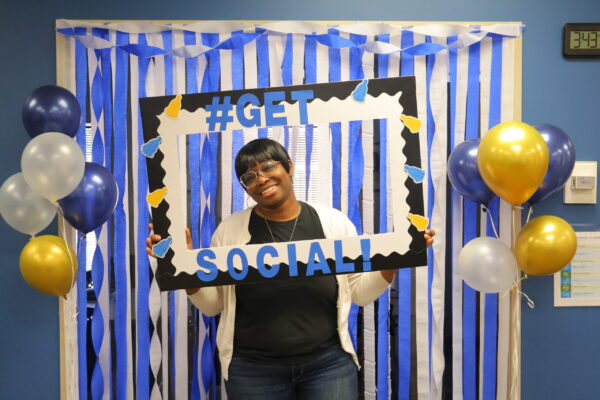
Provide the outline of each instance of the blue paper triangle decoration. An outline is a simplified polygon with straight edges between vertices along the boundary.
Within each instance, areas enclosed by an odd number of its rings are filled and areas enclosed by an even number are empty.
[[[152,250],[157,257],[162,258],[164,257],[168,250],[172,241],[172,240],[171,236],[167,238],[162,240],[156,244],[152,247]]]
[[[405,165],[404,168],[409,175],[413,180],[416,183],[420,183],[424,180],[425,174],[425,173],[422,169],[412,166]]]
[[[357,85],[355,89],[352,93],[353,99],[359,102],[364,102],[367,94],[368,88],[368,79],[363,79],[361,83]]]
[[[141,146],[141,150],[144,156],[148,158],[153,158],[157,151],[162,141],[162,137],[158,137],[153,139],[152,139],[146,143]]]

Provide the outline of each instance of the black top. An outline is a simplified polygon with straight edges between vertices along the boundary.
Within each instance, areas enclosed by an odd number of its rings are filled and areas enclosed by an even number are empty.
[[[234,356],[257,362],[288,364],[304,362],[319,354],[323,350],[330,346],[339,344],[337,329],[337,281],[333,275],[316,277],[299,277],[288,280],[277,280],[265,282],[236,284],[235,288],[236,292],[236,309],[234,337]],[[292,241],[326,238],[316,210],[305,203],[301,203],[302,208],[297,221],[267,221],[252,211],[249,223],[250,244],[273,243],[269,227],[276,242],[287,242],[294,231]]]

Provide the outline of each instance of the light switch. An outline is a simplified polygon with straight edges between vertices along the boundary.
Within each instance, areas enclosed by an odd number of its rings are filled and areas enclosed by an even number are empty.
[[[576,161],[573,171],[564,188],[564,204],[596,204],[597,200],[597,192],[596,188],[597,184],[597,161]]]

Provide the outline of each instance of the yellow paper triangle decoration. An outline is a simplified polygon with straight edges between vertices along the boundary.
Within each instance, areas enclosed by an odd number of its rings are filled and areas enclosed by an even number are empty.
[[[407,216],[411,223],[420,231],[424,231],[427,227],[429,224],[429,219],[425,217],[422,216],[409,213]]]
[[[173,118],[178,118],[179,114],[181,110],[182,102],[182,96],[180,95],[176,95],[176,96],[169,104],[165,109],[165,112],[168,117]]]
[[[409,116],[403,114],[399,117],[405,125],[409,130],[412,133],[417,133],[420,131],[421,125],[421,121],[415,117]]]
[[[152,207],[156,208],[161,203],[165,196],[168,190],[167,186],[162,188],[155,190],[147,195],[147,201]]]

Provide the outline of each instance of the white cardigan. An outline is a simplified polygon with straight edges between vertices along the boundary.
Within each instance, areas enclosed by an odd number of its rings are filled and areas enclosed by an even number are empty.
[[[338,310],[337,323],[340,342],[343,349],[352,356],[358,367],[359,365],[348,331],[348,317],[350,309],[352,303],[362,306],[368,305],[380,296],[389,285],[378,271],[373,272],[336,275],[338,286],[338,295],[337,306]],[[217,341],[223,377],[228,380],[228,368],[232,358],[236,307],[236,297],[234,284],[214,287],[204,287],[189,297],[192,303],[206,315],[212,316],[222,312],[217,334]],[[211,247],[242,245],[248,243],[251,238],[248,227],[252,208],[248,208],[230,216],[221,222],[214,234],[211,241]],[[311,204],[318,214],[326,238],[342,238],[357,235],[355,227],[345,215],[336,209],[316,204]]]

